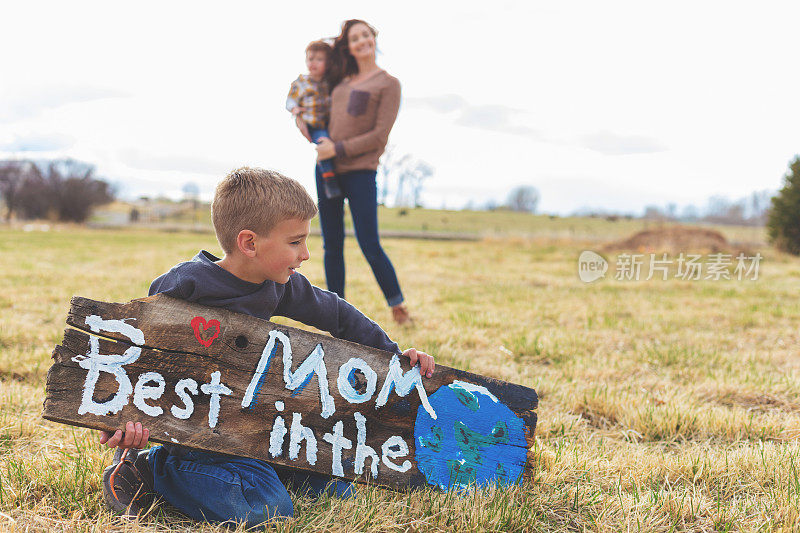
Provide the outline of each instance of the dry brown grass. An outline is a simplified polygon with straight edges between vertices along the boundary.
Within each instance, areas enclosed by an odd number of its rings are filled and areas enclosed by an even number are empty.
[[[586,285],[577,278],[577,257],[585,245],[566,240],[497,238],[476,243],[387,240],[383,243],[397,268],[415,320],[413,327],[395,327],[366,264],[351,239],[347,247],[349,300],[382,324],[402,346],[415,346],[436,354],[438,362],[533,387],[540,393],[534,480],[522,488],[479,491],[463,497],[426,491],[406,495],[364,487],[353,500],[295,498],[296,518],[274,526],[276,530],[505,531],[769,531],[800,530],[800,358],[798,354],[800,303],[796,296],[800,261],[766,250],[758,281],[600,281]],[[45,422],[39,416],[50,352],[62,335],[69,297],[75,294],[108,301],[124,301],[144,295],[151,279],[201,248],[218,251],[211,235],[77,230],[45,233],[0,230],[2,293],[0,297],[0,530],[37,531],[228,531],[220,526],[194,523],[163,507],[136,521],[121,521],[103,508],[100,492],[101,471],[110,459],[91,432]],[[312,240],[312,261],[302,269],[315,283],[323,283],[320,241]]]

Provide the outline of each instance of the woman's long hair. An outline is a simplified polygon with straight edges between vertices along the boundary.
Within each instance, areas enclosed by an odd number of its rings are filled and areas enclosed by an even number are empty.
[[[353,25],[360,23],[366,25],[375,37],[377,34],[377,30],[365,21],[358,19],[351,19],[345,21],[342,25],[340,34],[333,41],[333,51],[329,57],[327,72],[326,76],[330,85],[331,89],[340,83],[345,77],[354,75],[358,73],[358,66],[356,61],[349,50],[349,45],[348,34]]]

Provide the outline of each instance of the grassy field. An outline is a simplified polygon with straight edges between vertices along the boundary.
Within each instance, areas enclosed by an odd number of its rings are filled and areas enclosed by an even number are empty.
[[[592,223],[584,234],[495,237],[476,242],[384,239],[384,246],[395,264],[415,320],[411,328],[392,325],[378,288],[352,238],[347,242],[348,298],[382,325],[403,346],[415,346],[436,355],[438,362],[536,388],[540,396],[534,481],[518,489],[477,491],[463,497],[426,491],[404,495],[369,487],[349,501],[295,499],[296,518],[275,526],[275,530],[513,531],[751,531],[800,530],[800,356],[798,346],[800,261],[764,248],[758,280],[686,281],[681,280],[621,281],[613,279],[614,264],[606,278],[587,285],[577,277],[577,256],[605,231]],[[112,455],[99,446],[94,432],[42,421],[40,414],[50,353],[61,338],[70,296],[79,295],[106,301],[124,301],[144,295],[151,279],[203,248],[220,253],[212,234],[67,228],[35,233],[0,227],[0,503],[0,530],[37,531],[228,531],[222,527],[196,524],[163,506],[135,522],[116,519],[102,505],[101,474]],[[323,286],[320,239],[311,239],[312,258],[302,271],[314,282]],[[474,222],[476,229],[501,224],[492,218]],[[431,212],[428,227],[451,214]]]

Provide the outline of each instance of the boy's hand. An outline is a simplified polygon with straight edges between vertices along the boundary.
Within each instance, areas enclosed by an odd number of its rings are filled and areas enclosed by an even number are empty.
[[[432,377],[435,367],[434,357],[426,353],[412,348],[410,348],[402,353],[409,358],[412,367],[419,362],[420,366],[420,374],[428,378]]]
[[[291,113],[295,116],[296,116],[304,112],[305,112],[306,109],[303,107],[297,106],[293,108],[292,107]]]
[[[149,430],[143,427],[141,423],[129,421],[126,425],[125,431],[119,430],[115,432],[105,431],[100,431],[100,444],[104,444],[111,448],[132,448],[141,449],[145,447],[149,439]]]
[[[312,141],[308,128],[307,124],[301,119],[300,115],[296,115],[295,118],[296,124],[302,135],[310,142]]]

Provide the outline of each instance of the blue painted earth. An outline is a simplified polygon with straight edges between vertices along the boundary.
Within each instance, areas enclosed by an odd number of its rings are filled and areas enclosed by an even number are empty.
[[[428,483],[445,489],[487,485],[492,483],[505,484],[515,484],[521,482],[523,468],[527,458],[527,444],[525,439],[523,421],[484,387],[461,381],[456,381],[449,385],[441,387],[428,398],[437,416],[435,421],[422,406],[418,409],[414,428],[415,444],[415,458],[419,469],[424,475]]]

